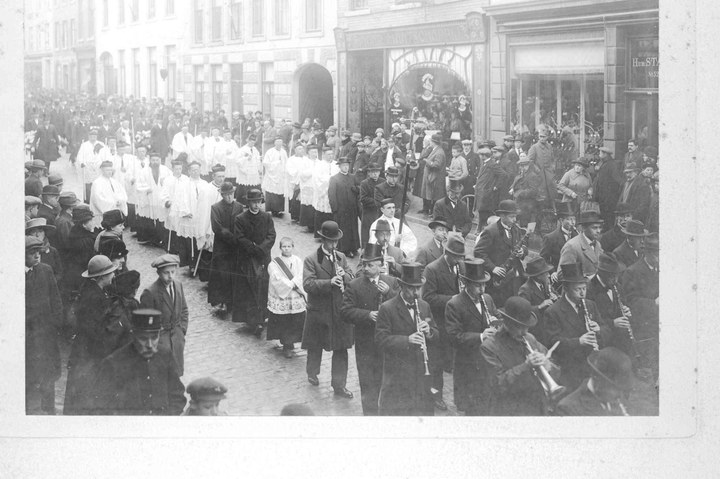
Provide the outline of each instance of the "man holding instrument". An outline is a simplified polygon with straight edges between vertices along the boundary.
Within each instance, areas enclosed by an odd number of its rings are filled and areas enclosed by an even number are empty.
[[[544,368],[553,379],[559,377],[559,368],[549,360],[553,349],[549,351],[527,330],[537,324],[537,316],[533,313],[531,304],[526,300],[514,295],[506,301],[504,308],[499,310],[503,318],[503,322],[498,331],[481,343],[480,351],[489,368],[490,380],[490,395],[489,414],[496,416],[520,416],[547,415],[549,409],[552,405],[544,391],[544,387],[539,378],[539,368]]]

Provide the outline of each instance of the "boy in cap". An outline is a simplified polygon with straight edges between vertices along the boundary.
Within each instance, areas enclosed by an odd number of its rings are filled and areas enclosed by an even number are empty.
[[[179,376],[183,376],[184,368],[184,354],[185,338],[188,327],[189,312],[182,284],[174,278],[180,262],[176,255],[164,254],[155,259],[150,265],[157,270],[158,279],[141,293],[140,303],[142,307],[155,309],[160,312],[157,319],[162,326],[159,345],[160,350],[170,351],[175,359]]]
[[[219,409],[219,405],[220,401],[226,398],[227,388],[220,382],[210,377],[204,377],[192,381],[186,388],[187,393],[190,397],[188,408],[180,415],[185,416],[209,416],[228,415]]]
[[[37,217],[38,213],[39,207],[42,203],[41,198],[34,196],[25,196],[25,220],[26,222],[33,218]]]
[[[132,342],[117,350],[102,361],[95,385],[93,413],[99,415],[181,415],[187,401],[184,394],[185,388],[180,380],[177,365],[169,351],[161,347],[161,327],[162,321],[160,311],[151,309],[138,309],[132,312]]]
[[[46,164],[41,160],[34,160],[28,163],[30,174],[25,181],[25,195],[40,198],[42,194],[43,184],[41,178],[46,170]]]

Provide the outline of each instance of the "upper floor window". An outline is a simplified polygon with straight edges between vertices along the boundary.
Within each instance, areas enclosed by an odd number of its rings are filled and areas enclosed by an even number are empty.
[[[232,0],[230,7],[229,15],[230,25],[230,39],[235,40],[242,39],[242,5],[241,0]]]
[[[289,19],[290,13],[289,8],[289,4],[288,0],[275,0],[274,21],[275,30],[274,33],[279,36],[289,34]]]
[[[368,1],[366,0],[350,0],[350,10],[359,10],[368,8]]]
[[[252,0],[252,36],[262,36],[264,33],[264,0]]]
[[[305,23],[305,32],[316,32],[322,30],[322,0],[306,0]]]

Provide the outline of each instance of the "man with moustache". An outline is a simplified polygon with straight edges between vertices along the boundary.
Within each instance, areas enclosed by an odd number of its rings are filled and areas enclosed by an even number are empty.
[[[540,256],[556,270],[560,260],[560,254],[565,243],[578,234],[575,228],[576,218],[572,203],[567,202],[556,202],[557,228],[543,238]],[[554,273],[555,279],[557,279]]]
[[[584,274],[589,278],[596,274],[599,261],[599,255],[604,252],[599,240],[600,233],[603,221],[597,212],[592,211],[580,212],[577,221],[580,227],[581,231],[578,235],[566,242],[563,246],[561,251],[559,265],[581,263]]]
[[[613,215],[610,215],[611,219],[614,215],[614,226],[602,234],[600,238],[600,243],[604,251],[612,252],[619,246],[622,244],[625,239],[625,235],[622,231],[628,220],[632,219],[632,209],[625,203],[618,203],[617,206],[613,206]]]

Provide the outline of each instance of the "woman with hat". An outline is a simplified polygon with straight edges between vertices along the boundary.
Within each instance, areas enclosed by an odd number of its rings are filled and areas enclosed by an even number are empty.
[[[97,253],[108,257],[112,262],[118,266],[117,273],[128,271],[127,260],[128,251],[124,242],[119,239],[109,239],[101,243]]]
[[[62,281],[64,269],[61,258],[56,248],[50,245],[46,232],[55,231],[55,226],[48,225],[45,218],[35,218],[26,222],[25,233],[28,236],[32,236],[42,241],[42,246],[40,249],[41,262],[50,266],[53,268],[54,275],[58,284]]]
[[[427,157],[424,158],[424,171],[422,179],[422,186],[419,195],[423,198],[424,210],[429,215],[435,202],[441,199],[445,196],[446,157],[442,144],[443,139],[441,133],[436,133],[431,136],[432,145],[429,148]]]
[[[84,280],[74,307],[77,325],[68,362],[68,376],[63,415],[78,415],[89,414],[91,389],[100,362],[113,351],[108,351],[107,342],[106,315],[111,302],[106,292],[111,284],[117,268],[106,256],[96,255],[91,258],[87,264],[87,268],[82,274]]]
[[[550,359],[546,348],[528,330],[537,324],[537,318],[530,303],[524,298],[513,296],[506,301],[504,308],[499,310],[504,321],[497,332],[481,343],[480,350],[489,370],[489,415],[500,416],[540,416],[548,414],[548,404],[542,384],[533,370],[542,367],[556,380],[560,374],[559,369]]]
[[[562,202],[573,202],[579,206],[593,196],[592,180],[587,170],[589,163],[588,159],[584,158],[578,158],[572,161],[572,168],[564,174],[557,186],[557,191],[563,195]]]
[[[140,273],[134,270],[118,272],[113,279],[113,281],[107,292],[110,299],[110,303],[105,320],[106,327],[105,346],[110,353],[116,350],[132,341],[131,331],[132,327],[131,322],[132,312],[140,307],[140,302],[135,298],[140,285]]]
[[[402,275],[398,280],[400,284],[400,294],[380,305],[375,328],[375,342],[383,358],[383,374],[379,397],[379,415],[390,416],[403,416],[434,415],[433,397],[430,390],[431,378],[423,350],[427,351],[427,347],[437,341],[439,333],[433,319],[429,304],[421,299],[421,292],[424,282],[422,265],[413,262],[402,264]]]
[[[81,274],[87,267],[89,261],[95,253],[94,246],[96,235],[93,229],[92,224],[93,214],[87,207],[77,208],[73,209],[73,226],[70,231],[67,244],[67,252],[65,258],[65,277],[64,282],[70,291],[78,291],[82,281]]]
[[[118,209],[113,209],[102,214],[102,218],[101,225],[103,229],[95,238],[94,249],[97,253],[99,251],[102,244],[106,241],[113,240],[111,239],[123,240],[124,223],[127,217]]]
[[[484,293],[486,283],[490,280],[491,276],[484,268],[484,262],[479,259],[465,259],[464,264],[464,272],[460,273],[461,291],[449,300],[444,312],[445,326],[450,343],[455,349],[453,374],[454,402],[459,411],[464,411],[466,416],[486,415],[488,402],[487,375],[486,364],[480,353],[480,345],[495,334],[498,314],[495,305],[490,295]]]

